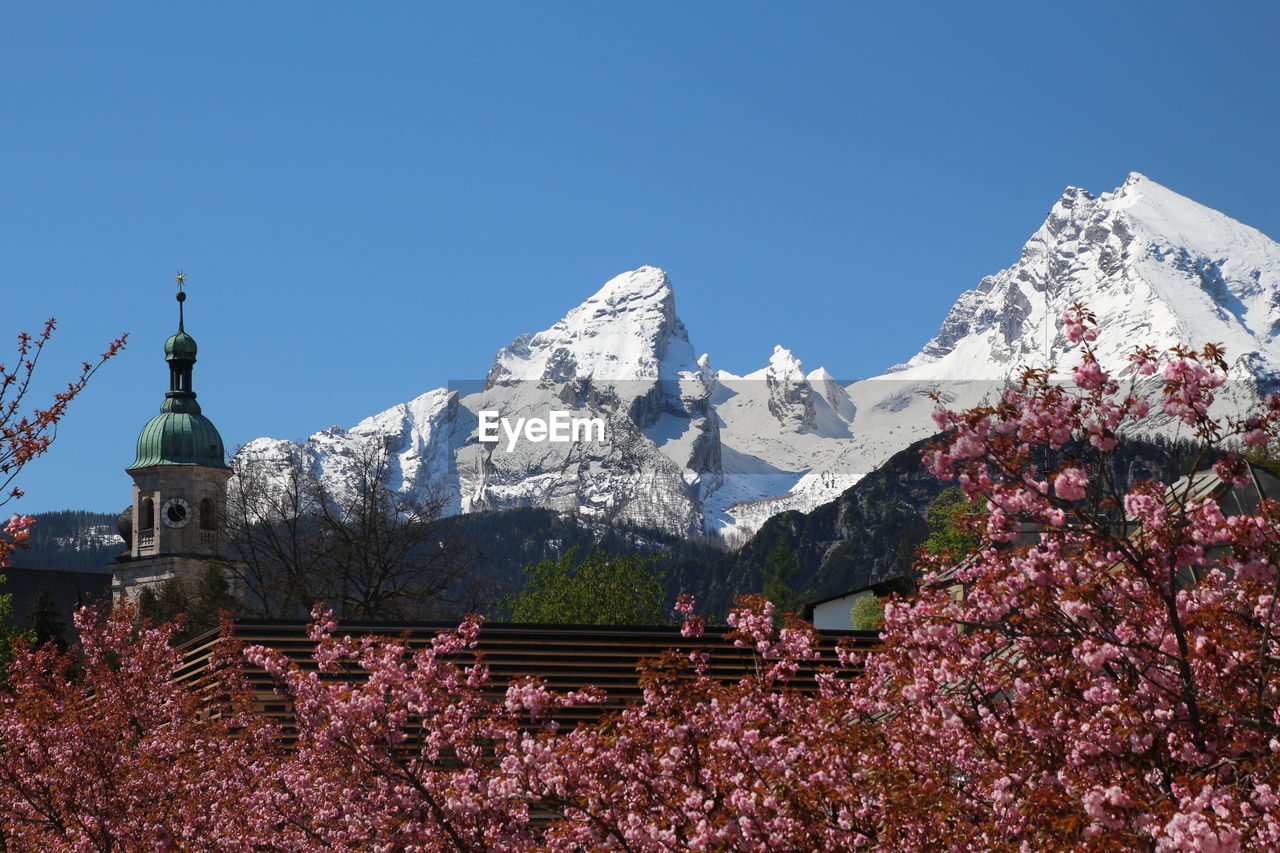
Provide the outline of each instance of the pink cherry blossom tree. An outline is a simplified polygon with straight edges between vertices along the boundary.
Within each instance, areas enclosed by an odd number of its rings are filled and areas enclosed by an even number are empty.
[[[35,650],[20,646],[9,671],[9,687],[0,692],[0,849],[78,851],[137,850],[258,850],[240,807],[252,791],[274,779],[280,755],[276,731],[249,706],[234,650],[227,646],[214,655],[214,668],[195,686],[175,680],[183,656],[170,642],[176,625],[138,630],[131,611],[121,607],[107,619],[98,620],[91,609],[82,610],[75,619],[83,641],[73,652],[61,652],[52,643]]]
[[[1110,457],[1127,429],[1155,414],[1144,396],[1101,369],[1094,352],[1094,319],[1080,306],[1066,317],[1068,336],[1082,347],[1073,387],[1033,369],[995,405],[935,416],[947,435],[925,455],[929,467],[987,509],[983,546],[948,579],[929,574],[916,601],[892,601],[885,609],[884,647],[868,657],[865,678],[847,686],[850,703],[879,726],[882,740],[864,759],[866,766],[891,766],[896,781],[879,786],[880,844],[923,849],[943,840],[965,849],[1275,849],[1280,843],[1280,738],[1277,602],[1280,580],[1280,506],[1264,499],[1255,514],[1226,516],[1212,496],[1196,496],[1185,483],[1141,482],[1124,491],[1111,474]],[[1134,353],[1131,374],[1163,377],[1156,411],[1177,419],[1202,447],[1223,452],[1213,469],[1229,485],[1244,486],[1249,475],[1235,448],[1268,445],[1280,424],[1280,401],[1274,396],[1248,417],[1215,418],[1209,410],[1227,372],[1221,351],[1211,345],[1200,351],[1178,348],[1161,357],[1149,349]],[[962,598],[947,588],[961,582]]]
[[[173,627],[137,628],[128,612],[99,623],[82,614],[83,650],[19,650],[10,691],[0,695],[0,841],[10,849],[411,850],[931,850],[1268,850],[1280,848],[1280,628],[1280,507],[1269,501],[1233,515],[1185,482],[1121,484],[1111,460],[1129,431],[1157,417],[1177,420],[1197,441],[1224,485],[1243,488],[1252,477],[1238,450],[1269,447],[1280,432],[1280,398],[1240,417],[1214,417],[1210,408],[1227,372],[1219,349],[1135,352],[1132,378],[1160,377],[1155,401],[1101,368],[1093,319],[1079,307],[1065,321],[1083,359],[1066,385],[1044,370],[1030,370],[993,405],[936,415],[944,436],[924,456],[935,474],[956,483],[979,508],[980,547],[957,566],[935,558],[916,597],[887,603],[881,646],[822,669],[815,689],[799,689],[795,676],[817,656],[814,628],[792,619],[777,627],[769,601],[745,599],[730,617],[734,641],[754,664],[741,679],[719,677],[696,641],[703,625],[684,600],[686,647],[643,664],[641,700],[595,725],[560,728],[559,711],[603,698],[597,689],[558,693],[529,678],[497,690],[476,650],[478,618],[415,649],[398,639],[342,636],[329,615],[317,610],[305,666],[268,647],[236,650],[228,637],[207,677],[193,685],[172,679],[182,660],[169,644]],[[239,668],[246,661],[271,673],[297,724],[282,732],[255,712]]]

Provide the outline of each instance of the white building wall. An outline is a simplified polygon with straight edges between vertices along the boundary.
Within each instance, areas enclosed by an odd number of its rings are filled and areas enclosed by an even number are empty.
[[[815,606],[813,612],[813,623],[816,629],[845,630],[852,630],[851,610],[855,601],[861,598],[874,595],[869,591],[849,595],[822,603]]]

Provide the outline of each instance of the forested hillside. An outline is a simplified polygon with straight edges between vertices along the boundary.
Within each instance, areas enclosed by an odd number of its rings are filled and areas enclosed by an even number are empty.
[[[108,563],[124,550],[124,544],[117,532],[117,514],[68,509],[39,514],[29,542],[31,550],[14,553],[12,563],[15,567],[90,572],[109,572]]]

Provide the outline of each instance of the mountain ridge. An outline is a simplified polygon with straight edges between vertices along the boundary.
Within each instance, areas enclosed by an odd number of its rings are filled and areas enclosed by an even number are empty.
[[[772,516],[788,510],[806,511],[833,499],[904,447],[932,433],[930,392],[941,392],[956,405],[972,405],[1025,365],[1069,364],[1075,349],[1062,332],[1060,316],[1072,303],[1085,301],[1101,320],[1100,359],[1108,369],[1119,370],[1132,343],[1226,343],[1237,376],[1262,387],[1280,379],[1280,246],[1260,232],[1133,172],[1118,189],[1097,195],[1068,186],[1013,263],[959,296],[935,336],[912,358],[874,377],[843,385],[821,366],[807,371],[795,352],[777,344],[764,367],[740,376],[713,368],[709,354],[697,355],[689,330],[677,315],[675,290],[665,271],[649,265],[615,276],[548,329],[520,336],[498,350],[481,386],[432,390],[344,429],[331,427],[299,443],[257,438],[239,452],[245,463],[276,467],[298,451],[324,476],[339,482],[348,475],[353,444],[375,438],[388,447],[398,488],[447,497],[450,513],[536,507],[691,536],[710,534],[740,543]],[[605,440],[569,445],[530,439],[508,450],[478,439],[478,413],[490,411],[527,421],[556,410],[605,423]]]

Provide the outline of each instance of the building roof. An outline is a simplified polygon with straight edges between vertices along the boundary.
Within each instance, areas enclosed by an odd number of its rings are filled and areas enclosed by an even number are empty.
[[[158,465],[195,465],[226,468],[224,445],[219,433],[211,421],[200,413],[162,411],[144,426],[138,437],[136,459],[127,471]]]
[[[194,339],[184,331],[180,330],[165,341],[165,347],[166,361],[185,360],[196,361],[197,345]]]
[[[883,597],[894,592],[905,593],[903,585],[906,578],[900,574],[881,580],[861,585],[833,595],[806,603],[803,609],[803,617],[812,623],[815,609],[828,603],[866,593],[871,593],[878,597]]]
[[[1240,485],[1229,484],[1223,481],[1211,467],[1181,478],[1167,488],[1165,494],[1165,502],[1169,507],[1181,502],[1199,501],[1211,496],[1217,498],[1225,516],[1256,514],[1262,499],[1280,500],[1280,478],[1265,468],[1251,462],[1246,462],[1247,483]]]
[[[481,627],[477,649],[490,670],[491,682],[487,693],[494,699],[504,696],[508,683],[524,675],[542,678],[550,690],[569,691],[593,685],[608,691],[606,704],[577,706],[554,715],[563,726],[590,723],[641,698],[638,662],[654,658],[669,650],[704,651],[710,655],[710,674],[727,682],[755,672],[756,658],[750,648],[737,648],[727,636],[731,629],[709,627],[701,638],[684,638],[677,627],[630,627],[512,624],[492,623]],[[315,670],[310,654],[315,645],[307,639],[307,623],[299,621],[236,622],[236,639],[247,644],[261,644],[281,651],[302,668]],[[821,667],[840,668],[834,649],[843,637],[865,651],[879,642],[868,632],[822,631],[819,659],[805,664],[792,682],[800,690],[816,690],[815,676]],[[455,623],[437,622],[408,624],[354,624],[340,627],[339,634],[404,637],[413,648],[426,645],[439,631],[457,628]],[[274,683],[266,671],[246,665],[246,672],[259,707],[289,730],[293,711],[274,692]],[[186,643],[186,663],[177,676],[197,688],[219,637],[215,630]],[[475,661],[475,653],[461,654],[459,661],[463,666]]]

